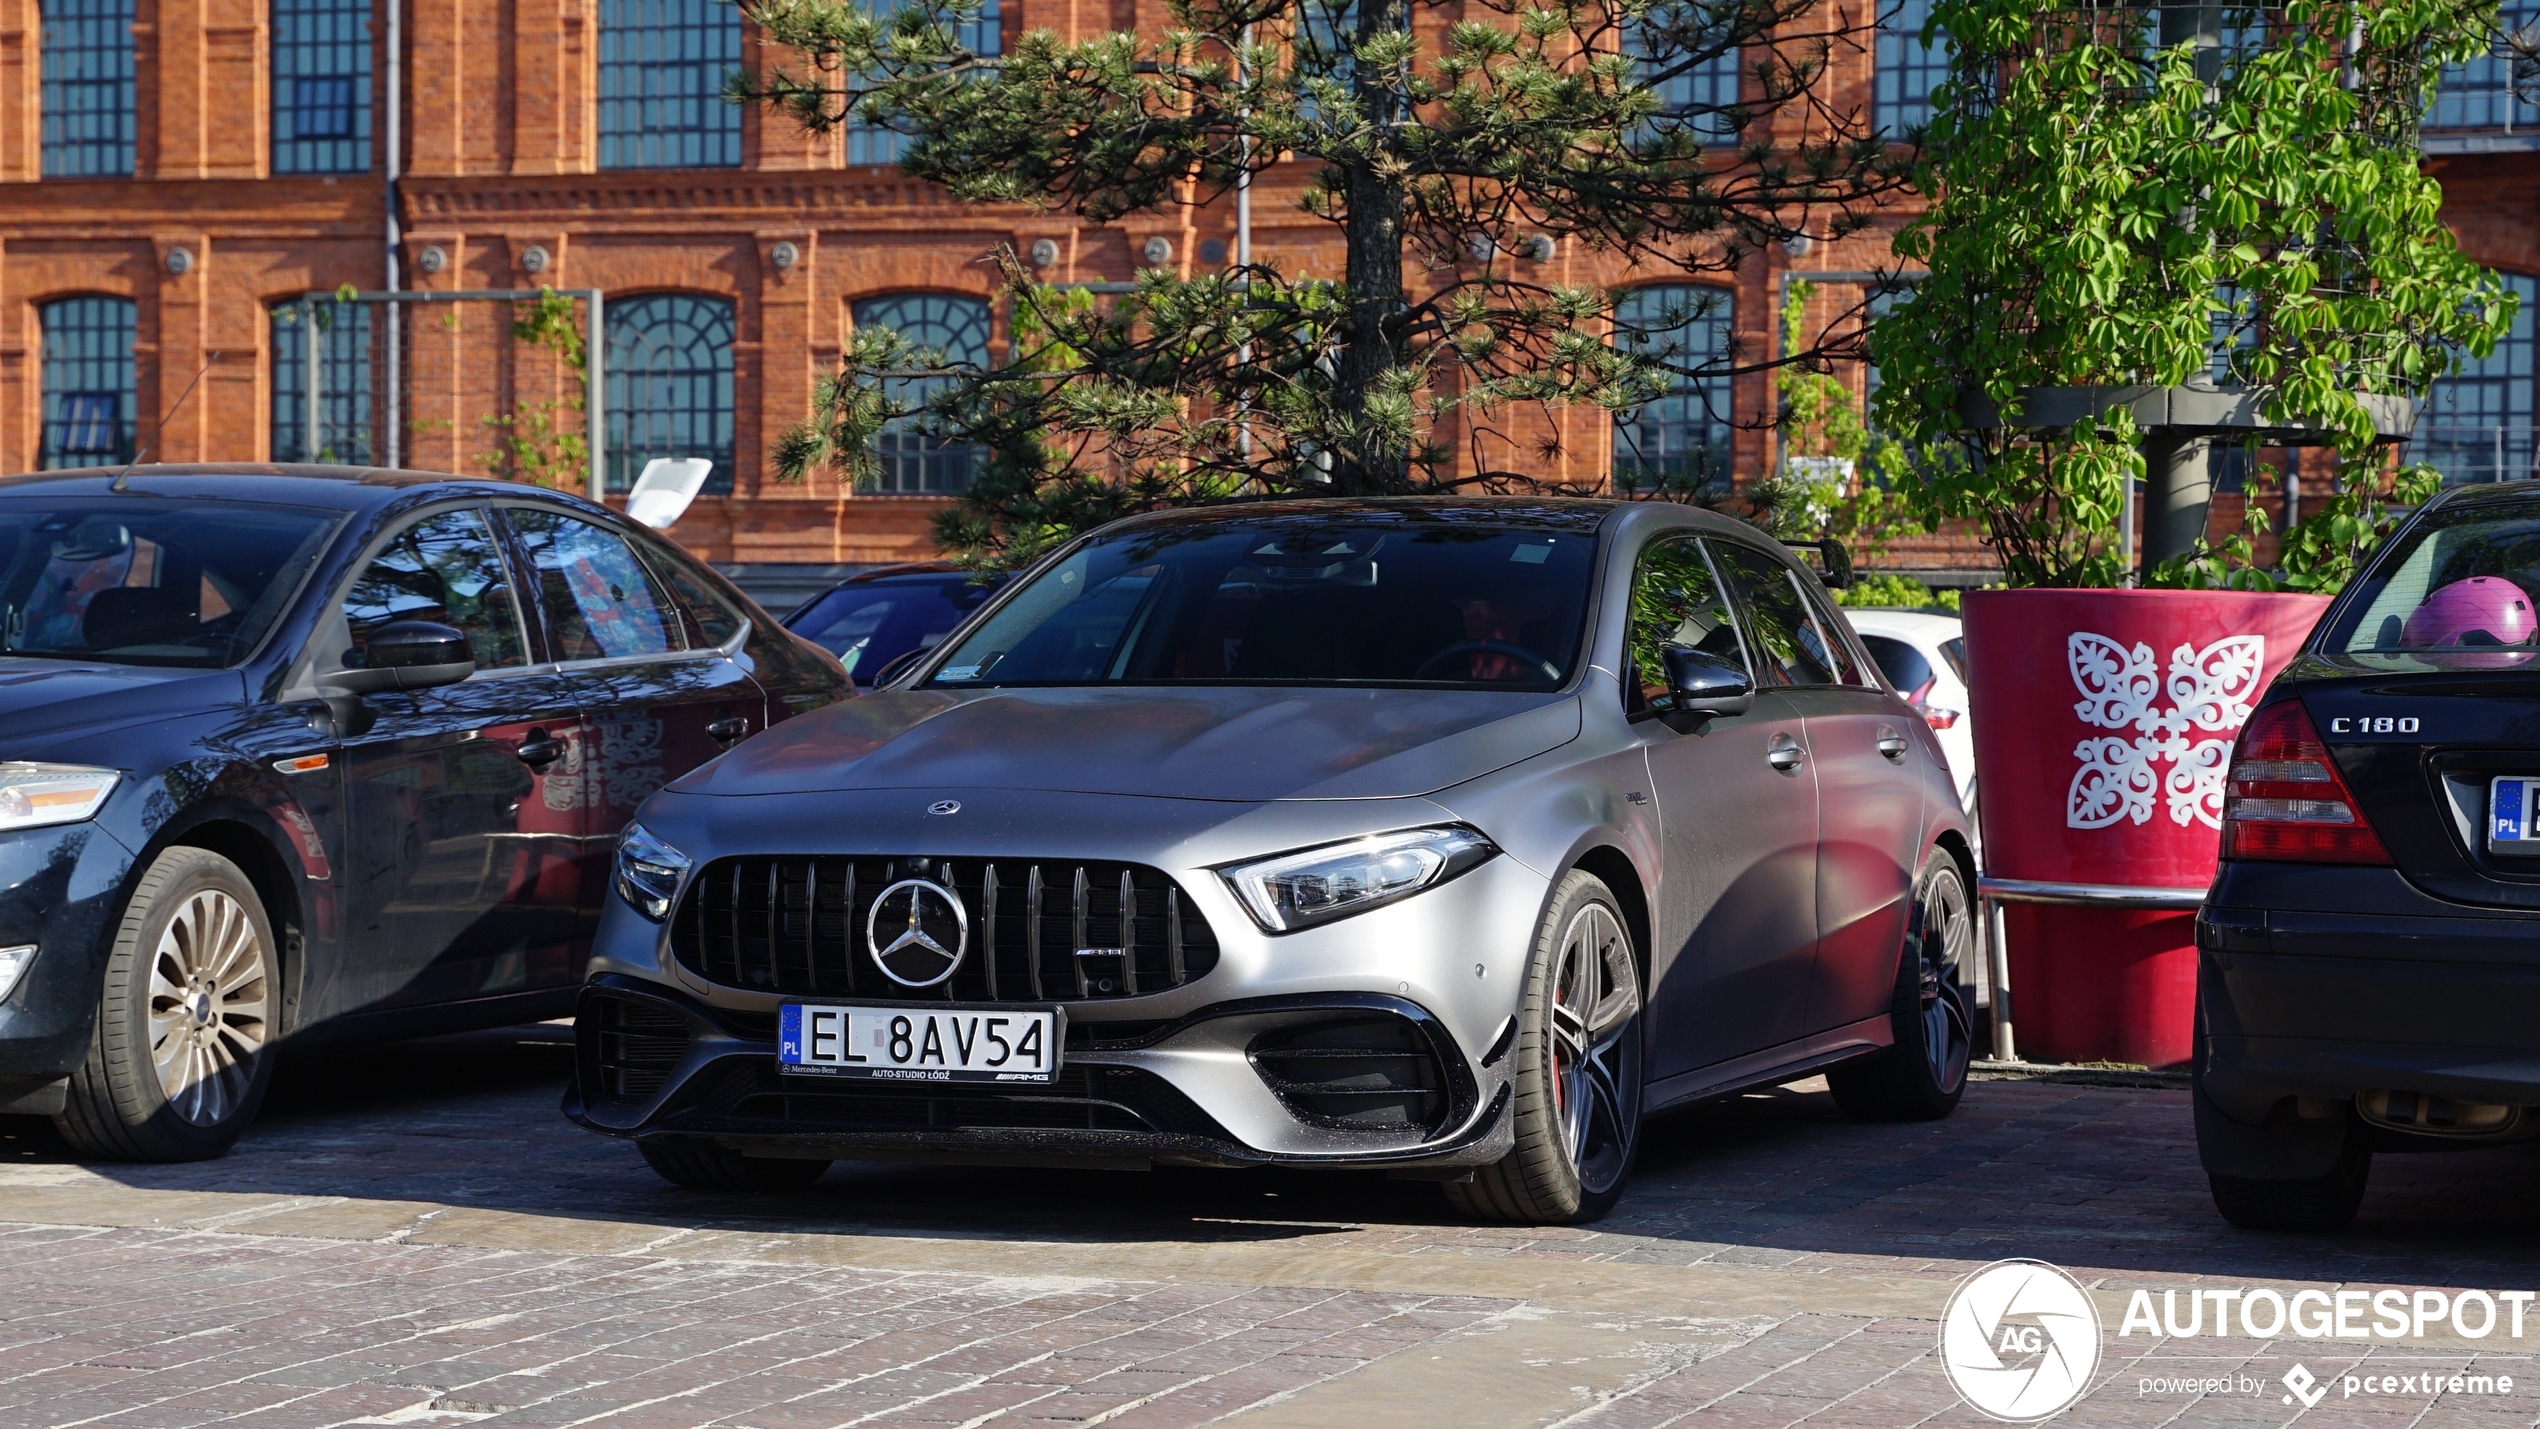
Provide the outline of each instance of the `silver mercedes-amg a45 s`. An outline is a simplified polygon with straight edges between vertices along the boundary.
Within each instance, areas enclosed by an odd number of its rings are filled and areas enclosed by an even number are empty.
[[[1229,506],[1123,520],[1054,553],[882,689],[783,723],[652,796],[624,835],[578,1014],[578,1076],[565,1110],[586,1129],[632,1139],[669,1181],[720,1191],[803,1186],[836,1157],[977,1163],[1373,1167],[1440,1182],[1469,1214],[1531,1223],[1593,1220],[1617,1200],[1647,1113],[1823,1071],[1846,1110],[1870,1117],[1944,1117],[1961,1095],[1971,1044],[1961,967],[1972,951],[1967,834],[1946,760],[1804,565],[1747,526],[1667,503],[1431,499]]]

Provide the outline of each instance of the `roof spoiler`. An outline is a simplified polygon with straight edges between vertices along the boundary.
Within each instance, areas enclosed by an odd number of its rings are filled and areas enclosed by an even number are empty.
[[[1823,584],[1831,590],[1844,590],[1853,584],[1854,568],[1849,552],[1840,541],[1830,538],[1815,540],[1787,540],[1781,543],[1794,550],[1815,550],[1821,559]]]

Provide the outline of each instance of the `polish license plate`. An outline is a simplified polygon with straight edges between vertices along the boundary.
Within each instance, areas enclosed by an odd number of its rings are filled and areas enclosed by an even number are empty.
[[[2493,854],[2540,857],[2540,777],[2508,776],[2491,780],[2487,828],[2487,846]]]
[[[910,1007],[788,1003],[781,1008],[778,1043],[779,1071],[794,1075],[909,1082],[1050,1083],[1059,1065],[1064,1013],[1056,1009]]]

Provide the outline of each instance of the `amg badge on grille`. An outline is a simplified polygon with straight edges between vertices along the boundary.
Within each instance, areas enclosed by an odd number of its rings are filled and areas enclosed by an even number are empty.
[[[947,981],[959,967],[966,951],[968,928],[967,913],[956,893],[930,880],[910,877],[888,885],[876,898],[867,917],[867,946],[877,967],[896,983],[913,988],[934,987]],[[885,925],[891,929],[886,942]]]

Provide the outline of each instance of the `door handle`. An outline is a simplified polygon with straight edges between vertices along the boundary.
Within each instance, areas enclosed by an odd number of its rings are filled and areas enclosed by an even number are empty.
[[[1786,734],[1776,734],[1767,754],[1767,762],[1778,771],[1787,774],[1793,774],[1802,766],[1806,752]]]
[[[716,720],[706,726],[706,732],[720,743],[729,745],[739,740],[749,732],[749,721],[744,717],[734,716]]]
[[[543,729],[533,729],[515,751],[520,761],[532,768],[542,770],[566,753],[566,745]]]
[[[1904,736],[1891,726],[1880,725],[1876,745],[1880,753],[1892,762],[1901,764],[1909,744]]]

